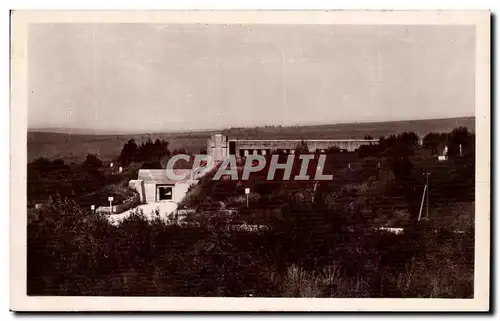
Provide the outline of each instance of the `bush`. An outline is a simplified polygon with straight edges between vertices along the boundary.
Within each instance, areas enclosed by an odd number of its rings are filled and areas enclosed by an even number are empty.
[[[212,180],[215,169],[192,187],[180,205],[196,208],[184,221],[155,219],[150,222],[139,211],[115,227],[103,217],[82,209],[70,200],[58,197],[40,210],[30,209],[28,220],[28,295],[111,295],[313,297],[441,297],[468,298],[474,296],[474,197],[474,160],[471,149],[471,135],[461,130],[452,134],[454,141],[463,143],[463,156],[454,155],[445,163],[434,161],[424,149],[419,148],[417,135],[408,133],[384,139],[379,146],[368,148],[363,153],[333,153],[332,161],[325,166],[335,174],[331,182],[266,182],[250,180],[243,183]],[[79,184],[63,179],[73,175],[77,176],[89,195],[100,199],[105,194],[115,193],[116,197],[126,197],[129,191],[123,188],[120,175],[110,186],[93,189],[101,182],[110,182],[103,170],[84,173],[61,162],[42,159],[28,165],[29,175],[44,183],[55,182],[62,192],[68,183],[73,192],[81,192]],[[416,221],[419,209],[425,178],[421,173],[432,171],[429,220]],[[381,226],[404,227],[404,233],[399,236],[377,229]],[[267,227],[250,231],[237,228],[244,223]],[[250,208],[246,208],[245,187],[251,187]],[[33,187],[28,184],[29,193],[43,193],[43,185]],[[227,215],[220,207],[239,209],[237,214]],[[132,163],[130,171],[136,170],[141,163]],[[348,167],[348,163],[361,165]]]
[[[111,225],[104,217],[84,211],[70,201],[55,199],[48,206],[30,217],[28,228],[28,295],[140,295],[203,296],[280,296],[303,297],[471,297],[473,292],[474,240],[473,231],[457,234],[445,229],[438,230],[429,222],[400,236],[375,231],[353,232],[342,231],[335,223],[335,213],[318,214],[313,207],[285,209],[274,221],[274,229],[260,232],[248,232],[224,229],[224,220],[217,222],[198,220],[201,224],[182,227],[160,219],[149,221],[138,211],[117,226]]]

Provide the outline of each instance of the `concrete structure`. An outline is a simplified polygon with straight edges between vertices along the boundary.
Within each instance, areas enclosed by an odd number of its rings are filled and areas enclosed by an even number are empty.
[[[140,169],[138,175],[138,179],[129,181],[130,187],[138,191],[142,203],[152,203],[166,201],[178,202],[182,200],[190,185],[194,184],[198,181],[192,178],[192,170],[188,169],[175,169],[174,172],[177,175],[187,175],[187,179],[183,180],[170,180],[167,176],[166,169]]]
[[[117,225],[119,224],[133,213],[138,212],[142,212],[145,216],[146,219],[150,220],[154,219],[158,217],[157,212],[160,218],[164,219],[168,219],[169,216],[177,210],[178,204],[172,201],[162,201],[162,202],[143,204],[119,214],[113,214],[107,216],[108,220],[113,224]]]
[[[213,157],[215,161],[220,161],[229,155],[234,155],[244,157],[251,154],[268,155],[272,153],[281,151],[285,153],[293,153],[298,145],[303,141],[300,139],[275,139],[277,140],[269,139],[264,140],[254,139],[230,139],[226,136],[221,134],[215,134],[208,139],[207,146],[207,153]],[[369,140],[365,139],[307,139],[304,140],[308,147],[310,152],[324,152],[328,149],[334,147],[350,152],[354,151],[363,145],[369,145],[378,144],[378,139],[373,139]]]
[[[121,213],[135,207],[140,204],[140,199],[137,195],[132,197],[119,204],[112,205],[112,209],[108,206],[104,206],[98,207],[95,211],[97,212],[95,213],[110,214],[114,214]],[[112,211],[110,212],[111,209]]]

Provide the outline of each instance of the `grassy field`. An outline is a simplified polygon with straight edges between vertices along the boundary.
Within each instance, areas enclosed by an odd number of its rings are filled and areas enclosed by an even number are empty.
[[[158,138],[170,141],[169,150],[183,148],[194,154],[205,148],[209,134],[201,135],[191,135],[187,134],[183,135],[164,134],[124,135],[76,135],[57,133],[35,132],[28,132],[28,162],[40,157],[46,157],[50,159],[63,158],[67,164],[73,162],[78,163],[82,162],[88,153],[97,154],[100,159],[104,161],[109,161],[115,159],[119,156],[123,146],[129,139],[133,138],[139,143],[150,138],[154,140]]]
[[[40,157],[46,157],[51,159],[62,158],[68,163],[73,162],[82,162],[88,152],[97,154],[101,160],[110,161],[119,155],[124,143],[133,137],[138,143],[150,137],[153,141],[157,138],[168,140],[170,144],[169,150],[183,148],[195,154],[206,147],[207,138],[216,131],[202,131],[187,133],[128,134],[105,134],[75,134],[29,131],[27,145],[28,151],[28,162]],[[312,139],[317,138],[328,138],[332,139],[351,138],[364,138],[365,134],[375,137],[384,136],[405,131],[413,131],[422,136],[430,132],[448,132],[459,126],[464,126],[475,132],[475,121],[474,117],[459,118],[368,123],[358,123],[323,125],[307,126],[281,127],[231,128],[222,131],[227,135],[234,138],[273,139],[298,138]]]

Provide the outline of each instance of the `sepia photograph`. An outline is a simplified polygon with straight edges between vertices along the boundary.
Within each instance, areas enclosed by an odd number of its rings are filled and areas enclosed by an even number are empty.
[[[198,311],[488,311],[490,297],[490,11],[11,11],[11,309],[15,311]]]

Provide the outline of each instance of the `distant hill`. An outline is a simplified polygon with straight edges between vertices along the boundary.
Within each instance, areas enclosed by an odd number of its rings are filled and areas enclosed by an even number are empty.
[[[270,127],[238,128],[230,128],[223,132],[230,137],[239,138],[265,139],[268,138],[282,139],[291,138],[318,139],[326,138],[331,139],[361,139],[368,135],[376,138],[406,131],[412,131],[423,137],[430,132],[449,132],[455,128],[462,126],[466,127],[473,132],[475,131],[475,117],[464,117],[462,118],[432,119],[428,120],[413,120],[382,122],[358,123],[348,123],[324,125],[304,126]]]
[[[312,139],[317,138],[342,139],[364,138],[365,134],[376,138],[406,131],[412,131],[423,137],[428,132],[449,132],[456,127],[465,126],[471,131],[475,132],[475,117],[457,118],[363,123],[354,123],[323,125],[305,126],[277,127],[232,128],[218,131],[214,130],[170,133],[140,134],[88,134],[88,130],[80,129],[52,129],[58,132],[51,132],[47,129],[29,130],[28,135],[28,162],[39,157],[58,158],[63,158],[67,163],[83,161],[87,153],[95,153],[103,160],[108,161],[117,157],[120,153],[124,143],[133,137],[138,143],[150,137],[153,141],[157,138],[168,140],[170,144],[170,150],[183,148],[195,153],[206,148],[207,138],[215,132],[222,132],[232,138],[275,139],[297,138]]]
[[[42,132],[28,132],[27,143],[28,162],[40,157],[46,157],[51,159],[60,158],[64,159],[66,163],[77,162],[82,162],[88,153],[97,154],[101,160],[108,161],[115,159],[119,156],[123,146],[129,139],[134,139],[138,143],[146,140],[149,138],[153,140],[158,139],[164,139],[170,142],[169,150],[183,148],[194,153],[206,148],[207,138],[210,136],[209,132],[201,134],[139,134],[117,135],[92,135],[70,134]]]
[[[77,135],[103,135],[110,136],[133,135],[140,135],[155,134],[159,132],[150,132],[147,133],[139,131],[130,131],[126,132],[110,131],[99,129],[77,128],[53,127],[47,127],[45,128],[29,128],[27,132],[48,133],[60,134]],[[209,132],[214,130],[207,130],[185,131],[172,131],[167,134],[177,134],[181,135],[183,134],[204,133]],[[160,132],[158,134],[165,134]]]
[[[33,128],[29,129],[29,132],[47,133],[64,134],[86,135],[103,134],[114,134],[112,133],[107,133],[105,132],[82,128],[70,128],[56,127],[50,128]]]

